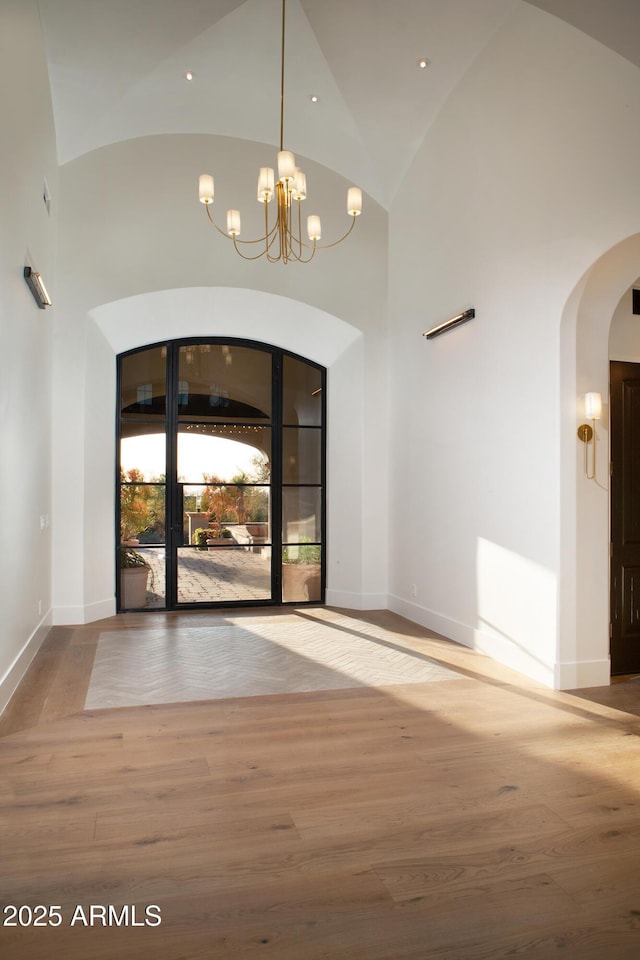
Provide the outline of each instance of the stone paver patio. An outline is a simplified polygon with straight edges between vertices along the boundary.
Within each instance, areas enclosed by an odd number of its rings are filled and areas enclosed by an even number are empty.
[[[248,600],[268,600],[271,595],[270,548],[243,544],[230,547],[215,547],[205,551],[190,547],[179,548],[178,603],[207,602],[230,602]],[[145,559],[151,569],[148,585],[146,607],[150,609],[162,609],[165,605],[165,548],[147,547],[142,545],[135,548]]]

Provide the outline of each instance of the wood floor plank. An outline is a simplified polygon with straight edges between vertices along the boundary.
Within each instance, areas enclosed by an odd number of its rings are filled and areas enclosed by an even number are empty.
[[[640,894],[636,865],[640,856],[640,768],[636,761],[640,722],[632,706],[640,685],[596,698],[548,691],[385,611],[360,614],[323,608],[298,614],[364,636],[381,635],[384,642],[442,660],[466,679],[438,682],[100,710],[82,710],[99,630],[147,629],[145,614],[124,615],[96,625],[53,629],[0,724],[0,901],[4,904],[59,904],[65,919],[60,928],[0,927],[0,955],[22,960],[249,960],[500,960],[636,960],[640,954]],[[133,904],[141,917],[149,903],[161,906],[161,926],[106,926],[69,923],[76,906],[121,910]],[[192,625],[187,615],[153,614],[154,629]],[[249,623],[252,615],[272,619],[278,612],[233,611],[224,616]],[[216,614],[207,613],[197,623],[215,623]]]

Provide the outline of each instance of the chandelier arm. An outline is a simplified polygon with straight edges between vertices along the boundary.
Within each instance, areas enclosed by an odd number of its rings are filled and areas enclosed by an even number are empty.
[[[266,254],[268,262],[274,263],[278,262],[283,258],[281,248],[276,256],[272,255],[270,251],[276,239],[276,234],[272,239],[266,249]]]
[[[268,242],[269,245],[273,243],[278,224],[276,222],[269,232],[263,236],[256,239],[248,240],[242,240],[235,238],[236,244],[255,244]],[[234,239],[216,223],[209,209],[210,204],[205,204],[207,215],[211,223],[220,234],[228,240]],[[252,260],[257,258],[248,258]]]
[[[245,242],[243,243],[254,242],[259,242],[257,241],[238,241],[236,236],[228,238],[233,240],[234,247],[236,251],[243,259],[248,260],[256,260],[264,256],[267,252],[267,247],[259,253],[252,256],[244,254],[240,249],[238,245],[239,242]]]
[[[350,234],[354,228],[357,217],[356,215],[352,215],[352,222],[349,228],[343,235],[343,236],[331,243],[325,244],[316,244],[317,249],[328,249],[336,246],[345,240]],[[304,246],[308,247],[311,245],[303,242]]]
[[[268,206],[265,201],[265,236],[262,238],[265,243],[265,249],[262,253],[266,254],[268,262],[278,262],[280,255],[274,258],[269,252],[279,235],[279,218],[276,214],[276,219],[271,229],[269,229],[268,222]]]
[[[297,235],[298,251],[299,257],[303,256],[302,255],[302,235],[301,212],[301,200],[299,199],[297,200],[298,212],[298,237]],[[306,260],[301,262],[307,262]]]
[[[280,249],[276,258],[271,252],[271,248],[274,244],[276,242],[276,238],[274,237],[269,245],[266,250],[267,260],[271,263],[276,263],[280,260],[282,260],[282,250]]]
[[[269,256],[269,246],[270,246],[268,238],[269,236],[269,227],[268,204],[266,199],[264,203],[265,223],[265,253],[268,260]]]
[[[270,244],[274,242],[277,225],[276,223],[270,232],[270,233],[258,238],[250,240],[245,240],[237,239],[237,243],[246,245],[251,244],[265,243]]]
[[[288,258],[296,262],[305,264],[309,262],[313,259],[317,247],[314,244],[312,248],[310,245],[304,245],[311,249],[310,255],[306,258],[302,256],[302,253],[298,254],[291,250]]]
[[[283,258],[285,262],[289,259],[300,260],[302,252],[301,233],[301,221],[300,200],[298,200],[298,236],[293,232],[292,225],[292,215],[291,206],[283,201],[281,219],[283,243],[285,247],[286,254]],[[300,262],[308,262],[303,260]]]
[[[314,246],[311,251],[310,255],[305,259],[302,255],[294,255],[295,261],[304,264],[308,263],[314,258],[315,254],[317,248]]]
[[[221,228],[218,225],[215,221],[209,209],[211,205],[208,202],[205,206],[206,212],[210,222],[221,235],[226,238],[230,239],[229,235]]]
[[[277,256],[272,255],[270,251],[280,234],[279,224],[280,220],[279,214],[277,211],[275,223],[271,231],[271,238],[266,242],[265,252],[267,261],[271,263],[275,263],[282,259],[282,252],[280,248]],[[268,223],[268,212],[265,204],[265,219]]]

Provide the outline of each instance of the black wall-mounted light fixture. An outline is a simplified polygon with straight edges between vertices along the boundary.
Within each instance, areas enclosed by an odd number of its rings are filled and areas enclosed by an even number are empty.
[[[48,306],[52,306],[52,302],[50,298],[40,274],[32,269],[30,266],[24,266],[24,278],[39,308],[44,309]]]
[[[438,325],[423,333],[423,336],[427,339],[431,339],[475,317],[475,308],[469,308],[461,313],[439,325]]]

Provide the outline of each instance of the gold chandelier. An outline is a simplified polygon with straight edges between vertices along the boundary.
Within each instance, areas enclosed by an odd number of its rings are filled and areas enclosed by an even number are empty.
[[[301,203],[307,196],[305,175],[296,165],[294,154],[283,148],[284,116],[285,32],[285,10],[286,0],[282,0],[281,88],[280,105],[280,148],[277,159],[278,181],[272,167],[262,167],[259,172],[257,198],[264,208],[265,226],[263,236],[250,240],[239,240],[241,221],[239,210],[228,209],[226,233],[215,221],[211,209],[214,198],[214,181],[212,175],[204,174],[199,177],[199,199],[204,204],[209,220],[219,233],[232,240],[237,254],[248,260],[256,260],[265,257],[270,262],[310,262],[317,249],[326,249],[337,245],[349,236],[362,209],[362,190],[357,187],[349,187],[347,194],[347,212],[352,218],[350,226],[342,236],[331,243],[321,244],[321,223],[319,215],[307,216],[307,240],[302,240],[302,220]],[[276,219],[271,224],[269,216],[269,204],[276,197]],[[257,249],[257,253],[244,253],[240,245]]]

